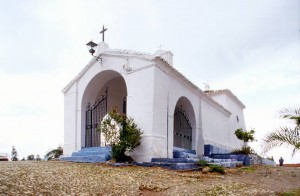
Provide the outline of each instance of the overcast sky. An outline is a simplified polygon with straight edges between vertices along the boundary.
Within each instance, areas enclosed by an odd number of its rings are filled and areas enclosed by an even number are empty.
[[[230,89],[246,106],[245,115],[247,128],[256,130],[257,142],[251,145],[260,153],[262,137],[283,123],[276,118],[276,112],[283,107],[300,107],[300,0],[294,0],[209,0],[191,0],[187,1],[173,0],[130,0],[126,1],[116,0],[86,0],[78,1],[56,0],[48,1],[14,0],[6,1],[2,0],[0,8],[0,151],[10,153],[12,145],[16,147],[20,159],[31,154],[43,156],[49,150],[63,144],[63,95],[61,91],[81,70],[91,59],[85,44],[91,40],[98,42],[102,39],[99,32],[104,24],[108,29],[104,37],[110,48],[125,49],[154,53],[161,45],[163,50],[171,50],[174,55],[174,66],[203,90],[203,82],[210,83],[211,89]],[[280,155],[288,162],[300,162],[300,153],[291,159],[291,150],[287,148],[279,148],[268,153],[278,161]]]

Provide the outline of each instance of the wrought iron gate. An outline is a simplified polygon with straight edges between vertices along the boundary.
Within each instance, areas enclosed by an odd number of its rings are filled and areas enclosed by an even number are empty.
[[[123,99],[123,114],[126,114],[127,112],[127,99],[126,95]]]
[[[185,111],[178,107],[175,108],[174,119],[174,147],[184,148],[185,149],[191,149],[192,147],[192,127],[187,115],[186,115]]]
[[[101,146],[101,132],[96,130],[98,129],[97,128],[103,118],[107,113],[107,88],[104,96],[103,94],[101,99],[97,100],[93,106],[90,106],[90,103],[88,104],[86,114],[86,130],[85,143],[85,147],[88,147]]]

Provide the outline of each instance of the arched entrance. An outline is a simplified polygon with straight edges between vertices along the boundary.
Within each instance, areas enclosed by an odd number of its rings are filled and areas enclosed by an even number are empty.
[[[115,108],[120,112],[126,113],[126,105],[127,89],[125,81],[123,77],[119,73],[109,70],[111,71],[104,71],[98,74],[91,80],[86,89],[84,95],[85,95],[82,102],[82,107],[86,107],[86,111],[83,115],[85,125],[83,130],[85,138],[84,142],[86,147],[103,146],[105,145],[104,139],[100,132],[96,130],[98,126],[105,115]]]
[[[173,139],[173,143],[174,147],[175,147],[192,150],[193,146],[192,142],[193,140],[193,129],[195,126],[195,120],[194,111],[192,106],[189,100],[185,97],[181,97],[178,101],[175,108],[174,115],[174,124]]]

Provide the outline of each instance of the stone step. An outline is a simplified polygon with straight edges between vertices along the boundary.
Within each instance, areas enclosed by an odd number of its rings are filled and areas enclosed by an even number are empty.
[[[175,147],[173,149],[173,157],[176,158],[199,158],[199,156],[197,155],[195,150],[189,150],[181,148]]]
[[[195,163],[201,159],[197,158],[152,158],[151,160],[152,164],[153,162],[168,163]]]
[[[242,161],[243,163],[243,165],[248,166],[250,165],[250,159],[248,155],[240,154],[213,154],[209,157],[215,159],[236,159],[238,161]]]
[[[237,161],[237,159],[220,159],[214,158],[206,157],[201,160],[204,160],[208,162],[230,162]]]
[[[196,151],[194,150],[190,150],[182,148],[177,147],[173,147],[173,153],[175,151],[176,152],[177,151],[184,152],[192,154],[196,154]]]
[[[111,147],[86,147],[88,148],[83,148],[80,150],[76,152],[73,152],[71,156],[67,157],[60,157],[60,160],[74,162],[87,162],[91,163],[100,162],[105,162],[111,159]]]
[[[60,160],[72,162],[87,162],[92,163],[101,162],[105,162],[111,159],[111,156],[109,155],[100,154],[100,155],[81,156],[76,156],[64,157],[60,157]]]
[[[196,169],[200,168],[199,166],[194,163],[171,163],[165,164],[167,163],[161,163],[161,167],[163,168],[175,170],[185,170]]]
[[[96,155],[103,154],[110,155],[111,153],[111,147],[86,147],[88,148],[83,148],[80,150],[76,152],[73,152],[71,156],[85,156]]]
[[[241,166],[243,163],[242,161],[238,161],[235,159],[214,159],[207,157],[203,157],[199,158],[153,158],[151,159],[151,163],[139,163],[143,166],[147,166],[148,167],[153,166],[157,166],[170,169],[179,170],[183,170],[194,169],[199,167],[196,163],[200,160],[205,160],[210,164],[220,165],[227,168],[232,168],[237,166]]]
[[[100,146],[98,147],[86,147],[81,149],[80,151],[111,151],[111,147],[109,146]]]
[[[178,151],[174,151],[173,153],[173,157],[176,158],[198,158],[200,157],[196,154],[184,152]]]
[[[231,151],[227,149],[221,148],[213,145],[207,144],[205,145],[204,146],[204,155],[207,156],[211,156],[213,154],[226,154],[231,153]]]
[[[71,156],[89,156],[102,154],[109,155],[111,154],[111,151],[80,151],[76,152],[73,152]]]
[[[220,165],[226,168],[234,168],[238,166],[242,166],[243,164],[243,162],[241,161],[232,161],[228,162],[213,162],[209,164]]]
[[[179,163],[161,162],[134,162],[133,164],[138,166],[149,167],[155,166],[164,168],[174,170],[187,170],[196,169],[200,169],[200,168],[197,164],[193,163]]]

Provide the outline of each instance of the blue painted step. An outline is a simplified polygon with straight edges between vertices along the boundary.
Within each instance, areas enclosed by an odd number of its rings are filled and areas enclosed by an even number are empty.
[[[76,152],[73,152],[71,156],[65,157],[60,157],[60,160],[74,162],[87,162],[92,163],[101,162],[105,162],[111,159],[111,147],[90,147],[86,148],[83,148],[80,150]]]
[[[111,156],[109,155],[92,155],[90,156],[77,156],[71,157],[73,156],[67,157],[61,157],[60,160],[72,162],[87,162],[92,163],[101,162],[105,162],[111,159]]]
[[[153,158],[152,157],[151,162],[168,163],[195,163],[201,159],[198,158]]]
[[[199,158],[199,156],[197,155],[195,150],[189,150],[181,148],[175,147],[173,149],[173,158]]]
[[[199,166],[195,163],[200,160],[200,157],[197,155],[195,150],[190,150],[174,147],[173,152],[173,158],[153,158],[152,157],[151,162],[136,162],[133,164],[140,166],[149,167],[153,166],[157,166],[168,169],[175,170],[182,170],[199,169]]]
[[[133,164],[138,166],[149,167],[155,166],[164,168],[174,170],[186,170],[195,169],[199,169],[199,165],[198,167],[195,163],[184,163],[160,162],[134,162]]]
[[[103,154],[110,155],[111,153],[111,147],[91,147],[87,148],[83,148],[80,150],[76,152],[73,152],[71,156],[85,156],[96,155]]]
[[[248,155],[238,154],[213,154],[209,157],[215,159],[235,159],[235,160],[243,162],[243,165],[248,166],[250,165],[250,159]]]

